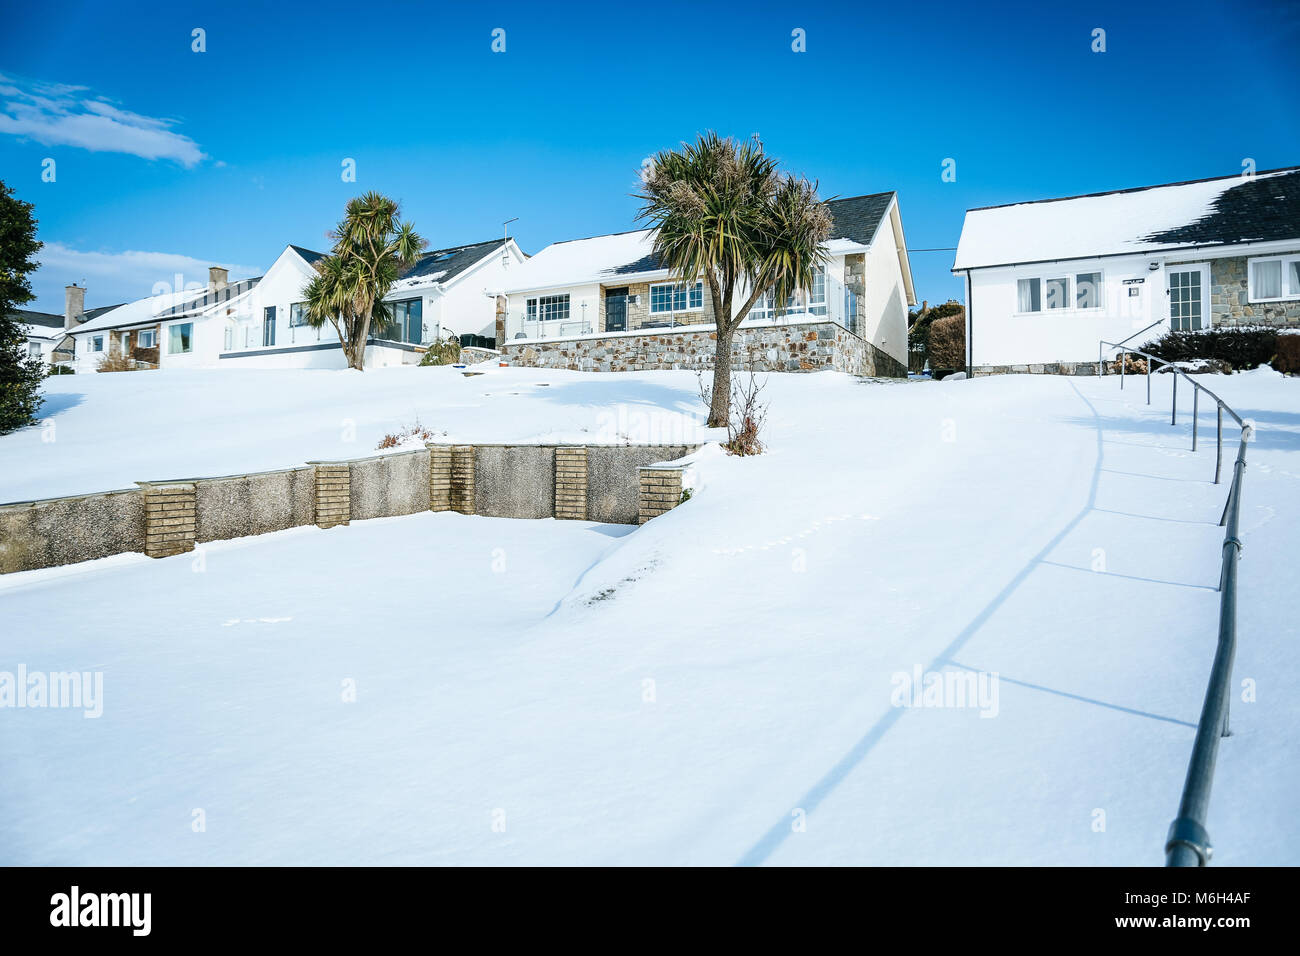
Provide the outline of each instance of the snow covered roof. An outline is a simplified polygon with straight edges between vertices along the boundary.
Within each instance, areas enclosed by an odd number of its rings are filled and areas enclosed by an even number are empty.
[[[19,327],[23,335],[29,339],[42,339],[51,340],[63,337],[63,331],[61,326],[57,328],[42,324],[21,323]]]
[[[213,308],[230,302],[250,291],[260,282],[262,277],[256,277],[227,283],[223,288],[214,293],[206,289],[197,297],[180,303],[157,314],[158,319],[170,319],[199,314]]]
[[[73,335],[148,323],[156,320],[164,313],[178,306],[206,296],[206,288],[173,292],[144,298],[108,309],[86,322],[67,331]]]
[[[1260,172],[1250,177],[1239,175],[967,210],[952,271],[990,266],[1148,252],[1185,247],[1300,238],[1300,166]]]
[[[646,229],[554,243],[543,249],[520,266],[512,276],[507,292],[518,292],[584,284],[629,281],[635,277],[666,275],[667,271],[653,253],[652,230]],[[831,240],[828,244],[832,252],[842,253],[870,245],[894,199],[893,191],[827,201],[826,205],[834,220]]]

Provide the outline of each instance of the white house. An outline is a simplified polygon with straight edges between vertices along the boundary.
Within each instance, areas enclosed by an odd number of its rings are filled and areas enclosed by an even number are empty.
[[[579,368],[610,366],[585,364],[601,340],[630,359],[613,367],[651,368],[691,350],[676,348],[686,333],[714,328],[713,306],[704,283],[676,284],[654,256],[650,229],[554,243],[543,249],[511,274],[504,285],[505,311],[498,337],[517,365],[551,360]],[[887,192],[826,202],[835,226],[825,249],[830,259],[811,289],[800,293],[779,309],[766,296],[757,303],[742,328],[807,325],[834,326],[840,331],[828,333],[825,327],[814,335],[833,335],[841,351],[865,351],[864,342],[906,369],[908,305],[916,303],[896,193]],[[788,349],[799,342],[798,334],[783,337],[765,336],[761,352],[775,352],[770,367],[809,367]],[[744,293],[733,304],[739,309]],[[557,343],[575,343],[564,349]]]
[[[964,278],[967,313],[967,364],[973,374],[1014,371],[1095,372],[1100,341],[1146,343],[1169,331],[1256,324],[1300,326],[1300,166],[1254,173],[969,210],[966,214],[952,272]]]
[[[224,268],[210,267],[209,284],[157,295],[118,307],[74,328],[77,372],[94,371],[106,352],[117,349],[144,367],[184,368],[189,367],[339,368],[347,366],[333,325],[312,328],[305,321],[304,289],[315,273],[313,266],[324,254],[289,244],[263,276],[230,281]],[[418,363],[427,344],[453,333],[474,344],[489,344],[495,329],[495,303],[488,293],[526,258],[512,239],[499,239],[427,252],[404,272],[385,299],[397,318],[389,327],[373,329],[366,355],[367,367]]]
[[[25,355],[30,358],[37,358],[46,364],[50,364],[54,350],[63,338],[64,316],[25,310],[14,310],[13,316],[19,324],[25,336],[25,341],[22,347]]]

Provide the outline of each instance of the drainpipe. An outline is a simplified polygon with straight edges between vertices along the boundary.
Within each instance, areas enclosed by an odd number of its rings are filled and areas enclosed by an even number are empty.
[[[968,269],[965,274],[966,292],[966,347],[967,361],[966,372],[968,380],[973,378],[973,304],[971,274]]]

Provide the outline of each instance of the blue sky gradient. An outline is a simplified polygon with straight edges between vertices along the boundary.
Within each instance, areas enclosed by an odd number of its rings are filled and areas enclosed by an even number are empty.
[[[1261,169],[1299,164],[1300,4],[1003,4],[980,11],[967,5],[846,3],[446,5],[400,0],[343,3],[111,4],[50,2],[5,5],[0,70],[0,178],[37,206],[41,238],[52,245],[36,278],[38,308],[61,313],[65,283],[86,282],[89,307],[148,295],[154,282],[172,282],[171,256],[261,270],[290,242],[320,249],[349,196],[373,188],[393,196],[435,247],[499,236],[504,219],[527,253],[557,240],[636,228],[636,173],[643,158],[710,128],[739,137],[757,132],[785,167],[818,180],[824,197],[898,190],[910,248],[954,247],[968,207],[1236,173],[1248,157]],[[961,294],[949,250],[911,255],[918,296],[936,302]],[[342,159],[356,159],[357,183],[340,181]],[[206,29],[207,52],[191,52],[191,30]],[[491,52],[491,30],[506,30],[506,53]],[[1092,30],[1106,29],[1106,53],[1091,52]],[[794,28],[806,30],[807,53],[790,50]],[[940,181],[943,159],[956,159],[956,182]],[[44,159],[55,159],[56,181],[41,181]],[[196,264],[185,280],[205,281]]]

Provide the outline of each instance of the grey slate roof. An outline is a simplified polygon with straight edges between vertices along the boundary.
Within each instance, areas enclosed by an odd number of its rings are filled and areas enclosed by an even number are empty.
[[[437,276],[436,281],[442,283],[450,282],[460,274],[475,265],[492,252],[505,244],[503,238],[423,252],[414,264],[400,273],[399,280],[410,280],[425,276]],[[291,244],[292,248],[310,264],[314,264],[328,255]]]
[[[64,322],[64,316],[60,314],[55,314],[19,309],[15,309],[10,313],[19,323],[62,329]]]
[[[436,281],[444,284],[453,280],[460,274],[475,265],[495,250],[499,250],[506,242],[502,239],[494,239],[470,244],[425,252],[413,265],[401,274],[400,279],[413,279],[427,275],[437,275]]]
[[[846,238],[865,245],[871,242],[895,195],[893,191],[848,198],[829,200],[825,204],[832,214],[834,222],[831,238]]]
[[[832,214],[833,224],[830,239],[847,239],[866,245],[870,244],[895,195],[893,191],[868,195],[828,200],[824,204]],[[609,275],[633,275],[665,269],[653,253],[604,272]]]
[[[1261,178],[1256,176],[1226,190],[1214,201],[1209,214],[1193,222],[1145,236],[1144,241],[1161,243],[1226,244],[1255,241],[1290,240],[1300,236],[1300,166],[1264,172],[1288,172],[1284,175]]]

